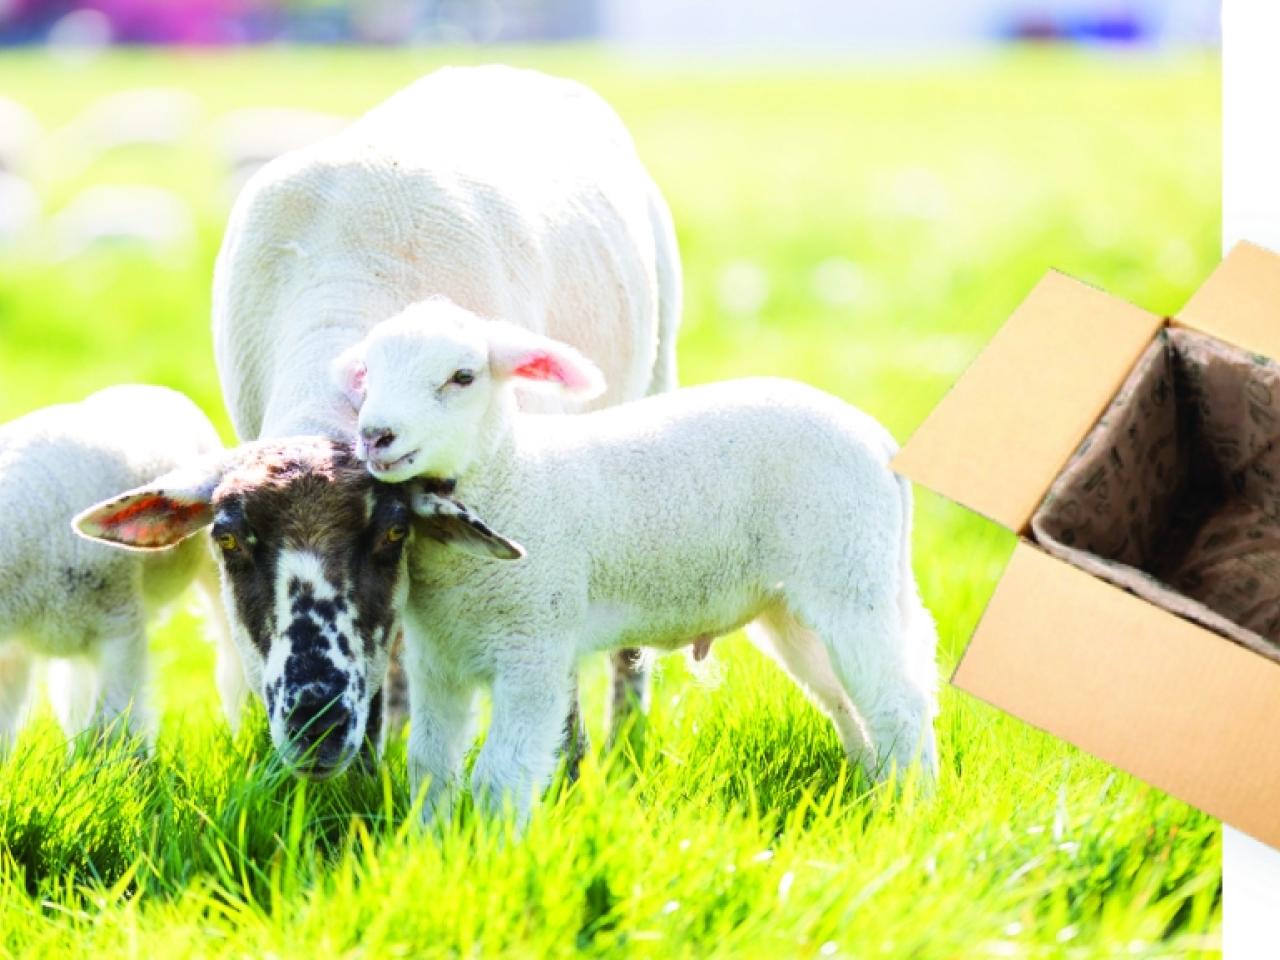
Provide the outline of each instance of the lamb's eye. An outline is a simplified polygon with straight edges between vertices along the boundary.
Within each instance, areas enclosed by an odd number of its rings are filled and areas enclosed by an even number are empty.
[[[464,387],[473,383],[475,379],[475,375],[472,371],[463,369],[455,372],[450,379],[449,383]]]
[[[403,540],[407,534],[407,527],[402,524],[395,524],[388,529],[385,535],[386,542],[394,543]]]
[[[239,545],[239,540],[233,533],[222,533],[216,537],[216,542],[221,549],[225,552],[231,552],[237,549]]]

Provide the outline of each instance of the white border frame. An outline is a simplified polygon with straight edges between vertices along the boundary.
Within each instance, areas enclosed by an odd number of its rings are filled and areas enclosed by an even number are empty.
[[[1275,103],[1280,91],[1280,4],[1273,0],[1223,0],[1222,19],[1223,127],[1223,252],[1240,239],[1248,239],[1280,251],[1280,122]],[[1225,960],[1272,960],[1280,950],[1280,852],[1226,826],[1223,838],[1224,909],[1223,950]]]

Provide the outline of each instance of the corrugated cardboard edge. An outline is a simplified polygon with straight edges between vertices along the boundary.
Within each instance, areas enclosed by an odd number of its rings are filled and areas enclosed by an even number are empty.
[[[1242,242],[1236,245],[1177,315],[1175,323],[1214,337],[1265,357],[1280,361],[1280,255],[1248,242]]]
[[[892,469],[1015,531],[1022,531],[1055,476],[1103,411],[1146,346],[1165,320],[1057,272],[1051,272],[1039,283],[892,461]]]
[[[1280,738],[1269,735],[1280,715],[1280,668],[1251,652],[1094,577],[1021,540],[953,676],[955,686],[1065,740],[1272,845],[1280,846]]]

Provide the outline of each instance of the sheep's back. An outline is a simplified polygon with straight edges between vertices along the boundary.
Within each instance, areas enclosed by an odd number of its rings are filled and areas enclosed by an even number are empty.
[[[375,324],[427,295],[444,295],[478,314],[506,319],[570,342],[602,365],[611,389],[597,406],[639,396],[646,390],[655,355],[657,296],[655,241],[648,206],[654,189],[620,121],[607,105],[580,85],[527,71],[480,68],[437,71],[394,96],[337,136],[268,164],[241,193],[229,225],[215,276],[215,348],[229,413],[242,439],[288,432],[347,433],[352,417],[326,376],[328,363]]]
[[[889,433],[869,415],[812,387],[787,381],[760,378],[689,388],[590,414],[563,425],[541,417],[527,418],[538,476],[522,480],[528,488],[556,491],[541,496],[572,517],[549,524],[550,536],[569,525],[586,527],[546,552],[575,549],[573,541],[591,544],[596,577],[616,583],[645,582],[676,597],[699,584],[756,583],[764,587],[788,578],[816,557],[841,555],[849,543],[867,544],[867,556],[895,559],[904,522],[899,484],[887,465],[897,447]]]

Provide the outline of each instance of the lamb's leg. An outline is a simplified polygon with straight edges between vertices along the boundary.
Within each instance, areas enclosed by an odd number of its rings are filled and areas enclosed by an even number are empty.
[[[83,732],[90,725],[99,697],[100,672],[96,664],[82,658],[57,659],[50,661],[47,674],[47,687],[52,708],[61,728],[68,740]]]
[[[478,805],[492,812],[500,812],[509,802],[519,824],[527,823],[535,792],[545,788],[555,765],[555,751],[569,707],[570,679],[569,665],[534,655],[520,664],[496,672],[493,688],[493,716],[488,736],[472,771],[472,791]]]
[[[870,771],[877,780],[886,780],[895,766],[902,771],[919,762],[930,780],[936,772],[936,750],[933,730],[934,698],[923,657],[911,629],[903,629],[896,595],[830,613],[825,616],[806,612],[804,621],[814,623],[814,631],[822,640],[833,669],[864,722],[877,758],[874,769]]]
[[[139,609],[120,615],[111,626],[111,632],[97,641],[92,654],[92,665],[100,679],[100,688],[96,706],[88,724],[100,737],[122,733],[129,736],[144,736],[150,742],[151,732],[143,697],[147,675],[147,639],[144,613]],[[69,737],[78,731],[67,730]],[[119,727],[123,717],[124,727]]]
[[[455,793],[462,776],[464,754],[475,738],[475,690],[452,685],[432,676],[423,676],[417,670],[409,689],[411,721],[408,745],[408,767],[411,796],[417,798],[425,784],[426,792],[421,809],[422,822],[428,823],[449,818]]]
[[[637,758],[642,758],[645,732],[645,720],[649,708],[650,684],[648,660],[641,649],[627,648],[613,652],[610,658],[612,673],[612,694],[610,703],[609,746],[614,748],[625,735]]]
[[[763,611],[758,619],[747,626],[748,637],[759,649],[778,663],[833,722],[850,762],[862,766],[870,772],[875,768],[875,754],[859,716],[834,671],[822,643],[814,633],[798,621],[780,604]]]
[[[124,718],[124,731],[130,736],[141,735],[150,739],[151,731],[143,695],[146,683],[147,645],[144,617],[140,611],[125,617],[118,630],[98,643],[95,657],[101,678],[101,692],[97,710],[90,724],[101,733],[117,733],[116,724]]]
[[[572,685],[570,694],[569,711],[564,724],[560,753],[566,764],[566,777],[571,781],[576,781],[579,775],[581,762],[589,749],[589,736],[582,716],[578,673],[575,671],[572,678]]]
[[[25,722],[29,705],[32,673],[32,654],[17,641],[0,641],[0,757],[11,749],[21,728]]]

